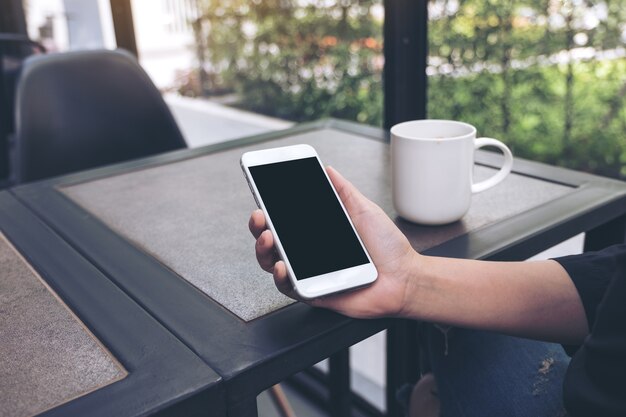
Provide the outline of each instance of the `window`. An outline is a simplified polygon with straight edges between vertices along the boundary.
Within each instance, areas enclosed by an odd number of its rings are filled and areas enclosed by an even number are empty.
[[[26,0],[23,2],[29,38],[41,42],[49,52],[59,52],[71,50],[103,48],[115,48],[116,44],[111,15],[110,4],[108,0],[93,0],[89,1],[73,0]]]

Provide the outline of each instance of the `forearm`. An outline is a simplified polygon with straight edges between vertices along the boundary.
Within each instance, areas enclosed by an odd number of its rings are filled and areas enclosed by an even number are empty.
[[[414,267],[408,287],[403,315],[417,319],[473,328],[496,331],[518,336],[568,344],[580,343],[588,333],[587,322],[583,306],[575,287],[564,269],[556,261],[520,262],[489,262],[420,256]]]

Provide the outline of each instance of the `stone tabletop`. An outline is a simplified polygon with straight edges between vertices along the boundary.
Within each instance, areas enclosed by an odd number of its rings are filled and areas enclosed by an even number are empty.
[[[497,222],[531,209],[571,192],[570,187],[512,173],[498,186],[474,196],[470,210],[461,221],[446,226],[432,227],[415,225],[398,218],[391,201],[389,149],[388,144],[330,128],[326,128],[250,146],[237,148],[65,187],[61,189],[63,193],[118,233],[155,258],[241,319],[248,321],[280,308],[292,302],[277,291],[270,276],[259,268],[254,258],[254,242],[247,229],[248,215],[256,207],[240,168],[239,159],[242,153],[250,150],[304,143],[314,145],[323,162],[336,168],[368,197],[380,205],[405,233],[417,250],[424,250],[463,234]],[[489,176],[495,171],[490,167],[477,166],[474,173],[477,180]]]
[[[29,416],[37,414],[126,377],[126,372],[122,367],[61,300],[4,236],[0,233],[0,405],[0,416]]]

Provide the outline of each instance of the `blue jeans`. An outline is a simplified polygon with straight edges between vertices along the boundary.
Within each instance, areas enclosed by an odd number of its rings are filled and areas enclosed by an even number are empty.
[[[437,382],[442,417],[483,417],[496,416],[519,417],[560,417],[567,416],[562,403],[562,384],[569,359],[560,345],[535,341],[486,332],[457,328],[450,329],[447,333],[447,343],[445,333],[432,326],[427,326],[428,359]]]

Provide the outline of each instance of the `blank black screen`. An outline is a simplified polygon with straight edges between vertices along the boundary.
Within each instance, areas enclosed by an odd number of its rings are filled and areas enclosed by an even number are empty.
[[[369,261],[357,237],[341,207],[320,165],[315,157],[250,167],[250,171],[297,279],[302,279],[367,263]]]

